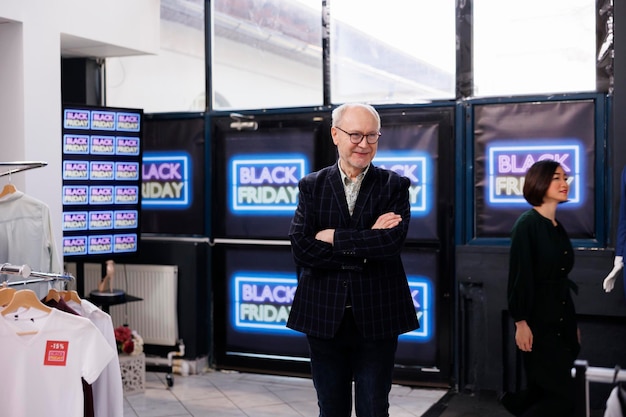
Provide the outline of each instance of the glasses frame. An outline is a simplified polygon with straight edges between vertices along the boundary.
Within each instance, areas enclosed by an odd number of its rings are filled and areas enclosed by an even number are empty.
[[[360,133],[352,133],[348,132],[337,126],[333,126],[337,129],[348,135],[349,139],[352,144],[360,144],[365,137],[367,143],[371,145],[376,144],[381,136],[381,132],[370,133],[366,134]],[[369,136],[375,135],[375,140],[371,142]]]

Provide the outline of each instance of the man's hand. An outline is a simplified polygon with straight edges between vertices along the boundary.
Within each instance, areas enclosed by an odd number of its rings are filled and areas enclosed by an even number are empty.
[[[382,214],[377,220],[371,229],[389,229],[399,225],[402,220],[401,216],[392,212],[387,212],[389,213]]]
[[[614,267],[606,277],[603,282],[603,287],[606,293],[611,292],[614,287],[614,282],[617,274],[623,267],[623,256],[616,256],[614,260]]]
[[[323,241],[332,245],[334,242],[334,233],[335,229],[325,229],[320,231],[316,234],[315,239],[322,241]]]
[[[523,351],[528,352],[532,351],[533,337],[532,331],[525,320],[522,320],[515,323],[516,327],[515,340],[518,348]]]

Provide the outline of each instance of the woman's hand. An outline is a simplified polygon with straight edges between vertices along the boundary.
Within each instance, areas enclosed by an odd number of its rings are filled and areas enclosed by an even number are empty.
[[[533,337],[532,331],[525,320],[522,320],[515,323],[516,327],[515,339],[518,348],[524,352],[528,352],[532,351]]]

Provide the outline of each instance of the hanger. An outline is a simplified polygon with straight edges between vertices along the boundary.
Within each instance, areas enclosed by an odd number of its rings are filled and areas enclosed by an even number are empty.
[[[53,300],[57,302],[61,299],[61,293],[55,289],[54,288],[50,288],[47,295],[46,296],[44,302],[49,302],[47,301]]]
[[[77,292],[78,291],[72,290],[68,290],[64,291],[61,291],[61,295],[65,302],[66,301],[73,301],[79,304],[81,304],[82,301]]]
[[[14,293],[12,298],[8,304],[0,313],[3,317],[15,311],[21,307],[24,308],[33,308],[49,313],[53,309],[45,305],[38,299],[36,294],[33,290],[25,289],[21,289],[23,290],[18,290]]]
[[[615,365],[614,371],[612,384],[615,385],[618,381],[618,376],[621,369],[619,365]]]
[[[14,288],[3,287],[1,288],[0,289],[0,306],[4,306],[8,304],[12,300],[13,296],[16,291]]]
[[[14,173],[20,172],[28,170],[47,166],[47,162],[39,161],[17,161],[13,162],[0,162],[0,167],[9,167],[9,169],[0,173],[0,177],[1,176],[9,175],[9,183],[5,185],[0,194],[0,198],[13,193],[17,191],[16,187],[11,183],[11,175]]]
[[[1,198],[7,195],[15,193],[17,190],[15,186],[13,184],[9,183],[7,184],[6,184],[0,193],[0,198]]]

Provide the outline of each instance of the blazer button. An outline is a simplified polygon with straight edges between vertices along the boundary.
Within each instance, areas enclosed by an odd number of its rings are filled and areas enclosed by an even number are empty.
[[[343,283],[342,284],[344,288],[348,287],[348,285],[347,281],[343,281]]]

